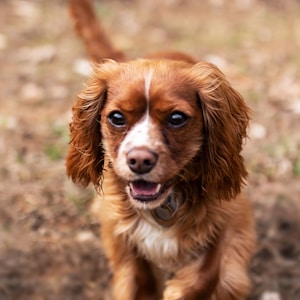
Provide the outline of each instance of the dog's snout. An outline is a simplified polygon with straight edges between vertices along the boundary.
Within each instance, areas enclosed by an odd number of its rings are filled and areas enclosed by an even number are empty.
[[[155,153],[147,149],[141,148],[134,148],[127,153],[127,164],[132,171],[139,174],[144,174],[149,172],[153,169],[156,164],[158,159],[158,155]]]

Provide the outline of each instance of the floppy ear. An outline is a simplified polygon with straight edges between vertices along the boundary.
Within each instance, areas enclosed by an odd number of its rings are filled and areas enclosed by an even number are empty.
[[[247,128],[249,121],[249,110],[242,97],[237,91],[233,89],[221,71],[215,66],[208,63],[201,62],[193,66],[193,73],[197,82],[198,95],[200,100],[203,113],[204,125],[204,143],[202,151],[200,154],[200,166],[203,190],[208,194],[218,199],[230,199],[235,197],[240,191],[247,173],[241,153],[243,141],[247,136]]]
[[[101,68],[100,64],[97,71],[95,67],[94,73],[90,79],[85,89],[78,95],[76,103],[72,110],[73,114],[72,121],[70,124],[70,140],[68,152],[66,158],[67,175],[71,177],[73,181],[86,186],[91,182],[96,185],[99,185],[103,169],[104,159],[104,152],[101,139],[100,117],[101,111],[104,105],[106,97],[106,86],[105,81],[101,77],[101,72],[98,72]]]

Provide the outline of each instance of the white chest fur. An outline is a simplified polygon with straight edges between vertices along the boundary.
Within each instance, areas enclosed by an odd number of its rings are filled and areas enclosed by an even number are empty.
[[[147,216],[147,218],[142,218],[135,227],[129,230],[129,240],[138,248],[139,252],[143,254],[145,258],[149,260],[157,266],[164,269],[168,271],[174,271],[178,267],[179,245],[179,241],[174,232],[171,228],[166,228],[159,225],[153,220],[151,216]]]

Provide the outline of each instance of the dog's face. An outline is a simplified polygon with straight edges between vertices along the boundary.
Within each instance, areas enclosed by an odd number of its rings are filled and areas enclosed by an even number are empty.
[[[240,154],[249,119],[248,109],[240,95],[233,89],[220,71],[213,65],[206,63],[192,64],[167,60],[153,60],[149,59],[122,63],[110,61],[96,66],[87,87],[79,96],[76,104],[73,108],[73,120],[70,126],[71,132],[71,140],[67,160],[67,173],[75,181],[87,185],[90,181],[99,186],[104,175],[104,156],[108,159],[116,175],[124,184],[130,200],[138,208],[154,208],[162,204],[173,190],[178,191],[173,185],[180,181],[196,181],[208,198],[223,199],[231,199],[239,192],[246,173],[242,158]]]
[[[126,191],[133,204],[140,208],[153,208],[161,205],[171,191],[174,181],[182,170],[200,151],[203,138],[203,124],[202,111],[199,98],[193,86],[193,82],[188,78],[185,64],[169,64],[166,69],[166,64],[156,63],[147,65],[139,66],[139,70],[134,72],[127,68],[120,68],[107,83],[107,95],[100,119],[103,146],[115,172],[127,185]]]

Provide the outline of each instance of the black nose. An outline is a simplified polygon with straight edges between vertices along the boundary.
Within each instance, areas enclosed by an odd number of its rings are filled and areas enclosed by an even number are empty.
[[[143,148],[134,148],[127,153],[127,164],[132,171],[139,174],[144,174],[149,172],[153,169],[156,164],[158,159],[158,155],[155,153],[147,149]]]

